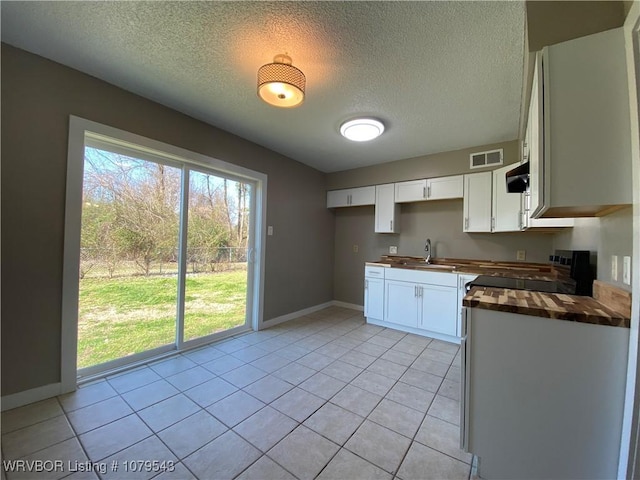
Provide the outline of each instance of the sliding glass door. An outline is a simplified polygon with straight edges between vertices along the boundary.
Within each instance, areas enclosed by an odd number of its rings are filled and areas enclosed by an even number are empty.
[[[155,155],[129,147],[125,148],[89,138],[85,145],[82,193],[78,311],[77,365],[81,375],[96,373],[168,351],[182,348],[214,338],[222,333],[247,328],[249,307],[248,286],[251,275],[250,253],[253,195],[253,184],[225,173]]]
[[[184,340],[187,341],[229,329],[245,325],[246,319],[248,238],[251,185],[231,180],[205,172],[190,170],[189,175],[185,280],[184,307]]]

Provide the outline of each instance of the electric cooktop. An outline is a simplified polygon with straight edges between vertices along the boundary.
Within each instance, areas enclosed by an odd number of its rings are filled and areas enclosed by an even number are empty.
[[[480,275],[474,280],[466,284],[466,290],[468,291],[475,286],[501,288],[522,290],[543,292],[547,293],[576,294],[576,285],[574,281],[556,281],[534,280],[505,277],[484,275]]]

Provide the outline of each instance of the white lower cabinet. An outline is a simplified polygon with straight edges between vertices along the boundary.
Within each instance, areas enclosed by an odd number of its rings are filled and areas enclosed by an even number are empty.
[[[419,323],[419,308],[417,292],[418,287],[416,283],[388,280],[385,283],[385,295],[386,299],[385,320],[392,323],[417,328]]]
[[[384,289],[385,267],[380,266],[366,265],[365,270],[364,297],[364,311],[365,317],[377,320],[382,321],[384,317],[384,302],[385,294]]]
[[[464,449],[478,457],[478,478],[527,479],[554,479],[617,478],[625,394],[626,369],[629,341],[629,329],[474,308],[466,308],[467,327],[462,344],[461,374],[462,378],[461,433]]]
[[[419,285],[419,297],[421,305],[420,328],[431,331],[453,336],[456,336],[457,323],[456,321],[457,313],[458,293],[455,287],[432,285]]]
[[[458,274],[390,268],[385,270],[382,304],[384,309],[383,318],[377,317],[373,307],[376,303],[372,298],[374,292],[379,292],[379,283],[373,284],[372,279],[365,277],[365,315],[367,322],[455,342],[459,336],[459,311]]]

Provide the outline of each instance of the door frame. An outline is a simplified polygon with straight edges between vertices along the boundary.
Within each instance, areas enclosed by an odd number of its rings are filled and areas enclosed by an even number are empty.
[[[247,312],[252,330],[260,330],[263,325],[264,281],[266,234],[267,175],[256,171],[129,132],[71,115],[69,119],[69,131],[67,165],[62,287],[61,364],[61,393],[73,392],[77,386],[77,357],[80,245],[85,137],[87,133],[100,135],[140,147],[152,157],[158,154],[166,159],[174,159],[190,168],[212,170],[252,184],[251,222],[249,226],[250,244],[247,261],[253,264],[253,274],[247,277],[247,296],[251,295],[251,309]],[[160,355],[179,351],[177,342],[172,346],[159,347],[150,352]],[[185,342],[186,349],[212,340],[211,336]],[[143,360],[139,353],[127,358],[133,363]],[[144,355],[144,360],[149,360],[148,356]]]
[[[640,373],[638,369],[640,362],[640,3],[636,0],[631,6],[624,24],[625,43],[630,104],[631,148],[633,204],[632,295],[632,301],[629,352],[621,444],[617,478],[637,478],[640,474]]]

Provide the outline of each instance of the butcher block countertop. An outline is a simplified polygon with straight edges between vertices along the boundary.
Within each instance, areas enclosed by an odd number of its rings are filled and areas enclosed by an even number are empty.
[[[593,297],[487,287],[475,287],[463,298],[463,306],[584,323],[630,328],[631,293],[595,280]],[[419,257],[384,255],[378,262],[369,262],[365,264],[388,267],[488,275],[537,280],[556,280],[568,275],[568,269],[549,264],[522,262],[503,262],[476,260],[436,258],[431,265],[426,265],[423,258]]]
[[[500,276],[504,276],[535,280],[556,280],[564,274],[560,269],[549,264],[526,262],[514,262],[444,258],[435,258],[427,265],[423,257],[392,255],[383,255],[379,261],[371,262],[365,262],[366,265],[419,270],[438,271],[454,273]]]
[[[630,317],[607,306],[592,297],[570,295],[484,287],[474,287],[463,299],[464,306],[533,316],[609,326],[630,328]]]

